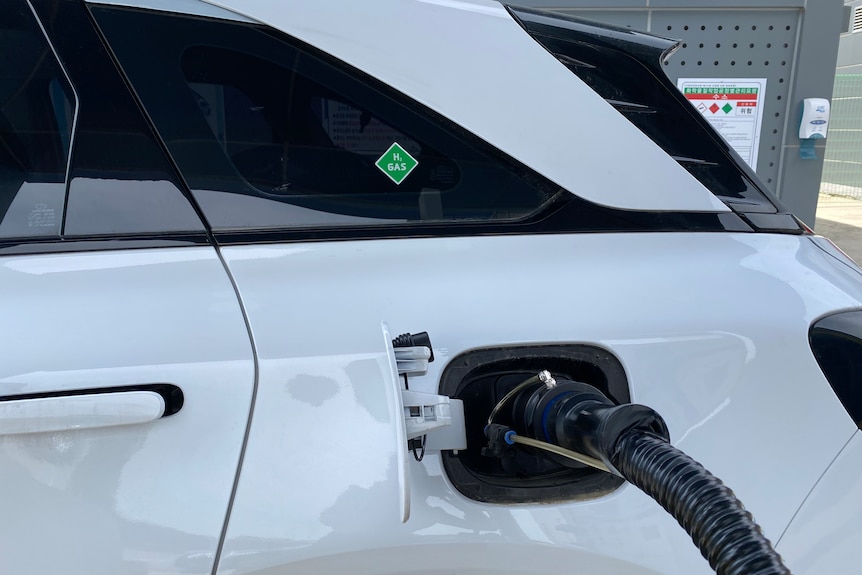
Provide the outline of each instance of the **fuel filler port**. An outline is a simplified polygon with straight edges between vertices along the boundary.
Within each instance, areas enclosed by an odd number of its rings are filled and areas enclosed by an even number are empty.
[[[459,452],[442,451],[444,467],[450,479],[459,491],[470,499],[484,502],[505,503],[545,502],[596,498],[609,493],[625,482],[619,477],[562,457],[550,457],[542,450],[510,446],[500,447],[498,454],[491,452],[484,432],[493,408],[524,381],[537,378],[539,372],[547,371],[553,379],[581,381],[597,388],[615,403],[629,403],[630,397],[626,376],[621,363],[605,349],[584,345],[557,345],[553,346],[522,346],[476,350],[461,355],[451,361],[442,375],[440,393],[464,401],[467,449]],[[515,427],[511,402],[507,402],[494,417],[494,423],[509,427]]]

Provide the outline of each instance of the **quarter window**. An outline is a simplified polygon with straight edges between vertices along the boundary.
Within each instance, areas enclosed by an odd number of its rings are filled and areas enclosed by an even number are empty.
[[[0,95],[0,238],[59,236],[64,208],[67,169],[70,153],[76,104],[75,94],[59,63],[26,2],[14,0],[0,4]]]
[[[185,194],[181,181],[102,42],[83,3],[38,1],[33,3],[40,20],[74,86],[79,99],[72,145],[65,213],[61,234],[69,238],[109,238],[172,234],[201,236],[204,226]]]
[[[473,137],[369,78],[290,39],[258,25],[94,5],[92,11],[209,222],[216,231],[275,228],[290,229],[363,226],[410,226],[417,223],[503,221],[516,221],[536,213],[561,191],[556,186],[524,177],[525,170]]]

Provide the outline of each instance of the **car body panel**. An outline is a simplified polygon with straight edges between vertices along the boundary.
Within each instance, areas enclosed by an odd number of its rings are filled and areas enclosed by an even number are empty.
[[[794,572],[815,575],[825,575],[848,570],[849,566],[858,566],[862,560],[862,528],[859,521],[859,515],[862,508],[862,432],[857,432],[820,480],[779,542],[777,548]]]
[[[286,4],[272,0],[242,0],[209,2],[279,29],[373,76],[460,125],[572,193],[601,205],[636,210],[723,212],[729,209],[664,152],[531,38],[499,3],[444,0],[384,0],[360,5],[346,0]],[[541,105],[523,106],[524,102],[541,102]],[[647,171],[654,175],[647,179],[639,175]]]
[[[485,563],[468,572],[552,573],[561,563],[511,563],[517,546],[551,547],[564,564],[587,563],[597,572],[691,574],[710,570],[675,521],[643,494],[627,486],[600,500],[509,506],[483,504],[466,499],[448,482],[437,455],[429,453],[421,464],[410,461],[411,518],[401,525],[396,508],[397,469],[388,459],[363,457],[377,437],[376,423],[350,415],[369,411],[354,397],[360,389],[372,394],[381,384],[380,369],[358,369],[359,360],[382,366],[384,351],[372,343],[382,320],[395,332],[428,330],[437,358],[425,376],[410,379],[410,389],[434,393],[447,362],[467,350],[518,344],[588,343],[608,349],[621,360],[628,374],[633,400],[653,407],[666,418],[673,441],[731,486],[771,537],[778,538],[820,475],[856,430],[822,374],[808,347],[807,330],[812,320],[835,309],[862,306],[859,274],[823,252],[807,237],[758,234],[586,234],[580,235],[375,241],[227,247],[222,250],[247,308],[257,344],[261,370],[256,412],[219,569],[220,574],[323,572],[344,561],[357,573],[442,573],[469,567],[457,559],[468,545],[487,546]],[[778,429],[776,421],[794,422]]]
[[[523,165],[524,178],[549,179],[585,199],[553,214],[578,220],[573,227],[542,227],[542,221],[521,221],[501,234],[478,219],[473,229],[443,220],[411,236],[383,239],[392,225],[367,226],[361,241],[347,225],[315,228],[306,239],[273,234],[250,212],[246,232],[224,242],[210,229],[180,235],[105,219],[92,237],[27,237],[2,244],[0,250],[32,250],[31,255],[0,255],[4,363],[0,364],[0,403],[75,394],[80,423],[70,410],[45,425],[55,431],[0,436],[0,573],[285,575],[298,573],[552,575],[566,568],[579,573],[704,575],[711,570],[676,521],[647,496],[627,484],[605,495],[506,505],[473,501],[457,490],[433,449],[420,462],[410,459],[398,403],[402,383],[392,365],[391,335],[428,331],[436,358],[425,375],[408,377],[411,392],[438,393],[443,371],[465,352],[511,346],[582,344],[605,349],[622,363],[633,400],[655,408],[667,421],[673,442],[729,484],[773,540],[786,531],[783,550],[823,521],[847,527],[851,516],[830,506],[856,504],[847,475],[859,476],[858,431],[816,363],[807,339],[812,322],[837,311],[862,309],[862,271],[791,225],[781,234],[720,232],[696,221],[735,217],[727,207],[529,36],[500,4],[481,0],[380,0],[374,3],[245,1],[100,0],[93,2],[266,24],[356,68],[357,83],[375,78],[439,114],[438,121],[475,134]],[[144,126],[167,169],[156,176],[112,180],[90,165],[109,202],[133,199],[172,211],[137,185],[176,176],[175,200],[190,214],[193,196],[164,136],[142,98],[132,99],[114,66],[123,59],[106,53],[95,16],[73,0],[50,6],[74,7],[91,40],[78,50],[76,30],[62,30],[65,50],[86,71],[86,49],[100,51],[101,63]],[[147,394],[152,384],[174,384],[185,394],[181,411],[158,418],[158,399],[146,394],[146,413],[121,418],[124,424],[90,428],[80,402],[99,398],[95,414],[119,388]],[[813,539],[788,556],[800,575],[828,564],[820,550],[851,558],[846,541]],[[654,218],[634,233],[590,221],[588,202],[617,208],[607,219]],[[110,155],[118,172],[133,172],[134,145]],[[279,219],[276,233],[292,233],[308,222]]]
[[[250,341],[234,291],[213,247],[0,257],[0,285],[4,286],[0,317],[4,357],[0,367],[0,398],[25,394],[70,394],[75,391],[170,382],[182,389],[186,400],[175,415],[135,425],[75,429],[73,423],[58,431],[0,436],[0,509],[0,572],[26,574],[63,573],[81,575],[100,573],[210,573],[234,482],[254,385],[254,367]],[[208,552],[211,561],[191,570],[180,566],[190,553]]]

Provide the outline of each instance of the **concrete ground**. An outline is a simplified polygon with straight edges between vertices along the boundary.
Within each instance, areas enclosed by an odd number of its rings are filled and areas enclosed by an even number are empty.
[[[815,232],[830,239],[855,261],[862,266],[862,201],[849,197],[820,193],[816,213]]]

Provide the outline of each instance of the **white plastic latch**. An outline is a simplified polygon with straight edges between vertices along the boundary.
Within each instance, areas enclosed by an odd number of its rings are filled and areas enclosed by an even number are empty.
[[[423,346],[414,346],[412,347],[404,347],[394,348],[394,352],[399,375],[416,376],[424,375],[427,373],[429,361],[433,352],[427,347]]]
[[[427,435],[425,451],[454,450],[466,449],[466,435],[465,431],[463,402],[446,396],[401,389],[408,440]]]

